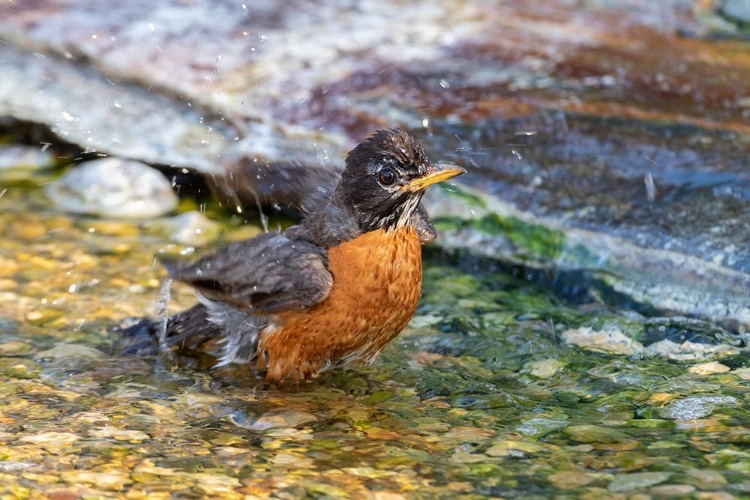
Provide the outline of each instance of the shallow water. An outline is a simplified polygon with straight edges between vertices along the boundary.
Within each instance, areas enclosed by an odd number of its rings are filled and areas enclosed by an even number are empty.
[[[110,354],[111,327],[127,317],[152,314],[162,273],[153,259],[158,252],[190,253],[134,223],[65,216],[52,210],[36,188],[9,187],[0,198],[0,386],[0,491],[3,498],[211,497],[234,498],[464,498],[627,497],[639,492],[655,497],[729,498],[750,493],[750,421],[747,358],[740,352],[715,365],[599,353],[567,345],[560,340],[564,331],[589,326],[598,331],[616,327],[645,341],[655,326],[633,312],[611,310],[595,302],[568,303],[535,277],[462,256],[446,256],[431,248],[426,252],[424,294],[414,321],[373,367],[333,374],[309,384],[272,387],[241,370],[210,371],[206,359],[183,359],[183,368],[174,372],[162,371],[154,361]],[[223,241],[252,235],[260,229],[225,217]],[[190,289],[176,286],[170,306],[176,310],[194,302]]]

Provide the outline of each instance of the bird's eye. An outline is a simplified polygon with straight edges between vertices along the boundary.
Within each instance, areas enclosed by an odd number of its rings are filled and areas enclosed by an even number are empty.
[[[392,185],[396,180],[396,173],[392,168],[386,167],[379,171],[378,177],[379,181],[382,185],[387,186]]]

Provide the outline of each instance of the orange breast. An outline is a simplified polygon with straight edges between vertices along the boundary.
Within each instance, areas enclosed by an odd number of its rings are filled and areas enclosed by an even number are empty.
[[[422,268],[420,243],[416,232],[411,226],[387,231],[379,230],[371,232],[329,250],[329,267],[334,279],[333,289],[327,299],[310,311],[285,315],[262,332],[259,341],[259,360],[267,369],[267,378],[273,380],[309,378],[328,368],[336,366],[351,366],[373,362],[385,347],[407,324],[415,312],[421,293]]]

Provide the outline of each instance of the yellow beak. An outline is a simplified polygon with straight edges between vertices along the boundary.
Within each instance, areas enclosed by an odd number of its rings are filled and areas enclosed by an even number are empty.
[[[402,188],[405,190],[414,191],[421,191],[426,189],[430,186],[437,183],[442,182],[467,172],[465,169],[454,165],[437,164],[429,166],[426,174],[412,180]]]

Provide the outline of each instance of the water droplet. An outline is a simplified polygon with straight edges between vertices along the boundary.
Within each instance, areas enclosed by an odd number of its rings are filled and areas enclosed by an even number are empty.
[[[657,193],[653,177],[650,171],[644,177],[644,181],[646,188],[647,195],[647,199],[649,203],[654,203],[655,199]]]

